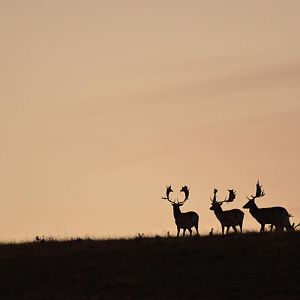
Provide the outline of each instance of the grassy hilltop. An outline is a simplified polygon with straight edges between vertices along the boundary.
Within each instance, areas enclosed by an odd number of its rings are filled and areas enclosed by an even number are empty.
[[[300,299],[300,232],[289,232],[287,233],[267,233],[263,234],[253,233],[224,236],[212,236],[188,238],[146,238],[122,240],[99,240],[53,241],[41,243],[5,244],[0,245],[0,299],[7,299],[271,299]]]

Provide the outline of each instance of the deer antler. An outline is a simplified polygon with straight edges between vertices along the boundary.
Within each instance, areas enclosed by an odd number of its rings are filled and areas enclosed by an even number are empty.
[[[236,197],[236,190],[235,192],[232,188],[232,190],[228,190],[229,192],[229,196],[227,200],[226,199],[222,202],[233,202]]]
[[[210,198],[212,202],[217,202],[216,199],[216,195],[218,191],[217,189],[214,189],[214,196],[213,198],[214,199]]]
[[[262,189],[262,185],[259,184],[259,180],[258,179],[256,186],[256,192],[255,196],[251,195],[252,199],[251,199],[247,197],[248,200],[253,200],[257,198],[263,197],[265,194],[265,193]]]
[[[174,204],[175,202],[171,200],[170,200],[169,196],[171,192],[173,192],[171,185],[169,185],[168,187],[167,185],[166,192],[166,197],[162,197],[162,199],[167,200],[171,203]]]
[[[180,191],[180,192],[184,192],[185,195],[185,199],[182,201],[177,203],[182,204],[185,202],[185,201],[189,199],[189,190],[188,186],[183,186]]]
[[[257,198],[258,197],[262,197],[266,194],[265,193],[262,189],[262,187],[259,183],[259,180],[256,185],[256,193],[255,197]]]
[[[222,201],[216,201],[221,205],[225,202],[230,203],[228,202],[233,202],[236,197],[236,190],[235,192],[232,188],[232,190],[228,190],[229,194],[228,199],[226,199]]]

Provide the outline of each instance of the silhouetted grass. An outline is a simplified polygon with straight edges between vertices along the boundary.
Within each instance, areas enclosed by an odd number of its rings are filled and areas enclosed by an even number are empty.
[[[0,299],[273,299],[300,299],[300,232],[288,232],[286,233],[252,233],[223,236],[211,236],[187,238],[145,238],[110,240],[47,241],[42,243],[0,244]]]

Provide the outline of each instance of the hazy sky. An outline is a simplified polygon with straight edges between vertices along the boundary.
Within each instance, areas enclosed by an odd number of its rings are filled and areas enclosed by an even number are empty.
[[[0,162],[0,239],[32,239],[35,235],[74,236],[132,236],[138,233],[162,234],[176,230],[170,204],[162,199],[166,184],[172,184],[178,198],[181,185],[190,185],[190,199],[182,211],[195,210],[200,214],[200,233],[208,232],[211,228],[220,229],[219,222],[209,209],[213,188],[218,187],[220,199],[225,198],[227,188],[237,189],[237,200],[224,208],[240,208],[246,201],[246,195],[254,194],[256,181],[259,177],[267,195],[257,201],[258,206],[283,205],[294,217],[293,222],[300,222],[299,180],[300,176],[299,154],[300,150],[300,78],[299,1],[201,1],[139,1],[78,1],[74,0],[44,1],[0,1],[0,83],[0,131],[1,135]],[[244,227],[258,230],[259,226],[245,210]]]

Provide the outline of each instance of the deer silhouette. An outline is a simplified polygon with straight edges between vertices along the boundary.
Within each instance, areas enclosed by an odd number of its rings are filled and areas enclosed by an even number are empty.
[[[262,187],[258,181],[256,185],[256,192],[255,196],[251,195],[251,199],[247,197],[248,201],[243,207],[245,209],[249,209],[250,214],[256,219],[258,223],[260,223],[261,227],[260,231],[263,232],[265,231],[265,225],[270,223],[271,227],[271,232],[274,225],[276,229],[281,231],[285,229],[288,230],[293,230],[298,226],[291,225],[289,219],[291,216],[286,209],[282,207],[278,207],[258,208],[255,202],[255,199],[263,197],[265,193],[262,189]]]
[[[217,218],[220,222],[222,227],[222,235],[224,235],[224,229],[226,226],[226,233],[227,235],[230,228],[231,226],[236,233],[237,231],[236,226],[240,227],[241,234],[242,230],[244,214],[241,210],[237,209],[235,209],[223,211],[222,207],[221,207],[224,202],[228,203],[233,201],[234,200],[236,196],[236,192],[233,190],[228,190],[229,192],[229,198],[222,201],[217,201],[216,196],[218,190],[214,188],[214,196],[212,200],[211,198],[211,205],[210,210],[214,211],[215,214]]]
[[[173,192],[171,185],[167,187],[166,192],[166,196],[161,198],[167,200],[172,204],[173,208],[173,214],[177,228],[177,237],[179,237],[180,231],[180,229],[183,229],[183,236],[185,236],[185,233],[187,229],[190,233],[191,236],[192,234],[192,228],[195,227],[197,235],[199,234],[198,229],[199,217],[197,213],[193,211],[191,211],[183,213],[181,212],[180,208],[189,198],[189,189],[187,186],[183,186],[180,191],[184,193],[185,194],[185,198],[183,201],[179,202],[177,198],[177,202],[174,201],[170,199],[170,193]]]

